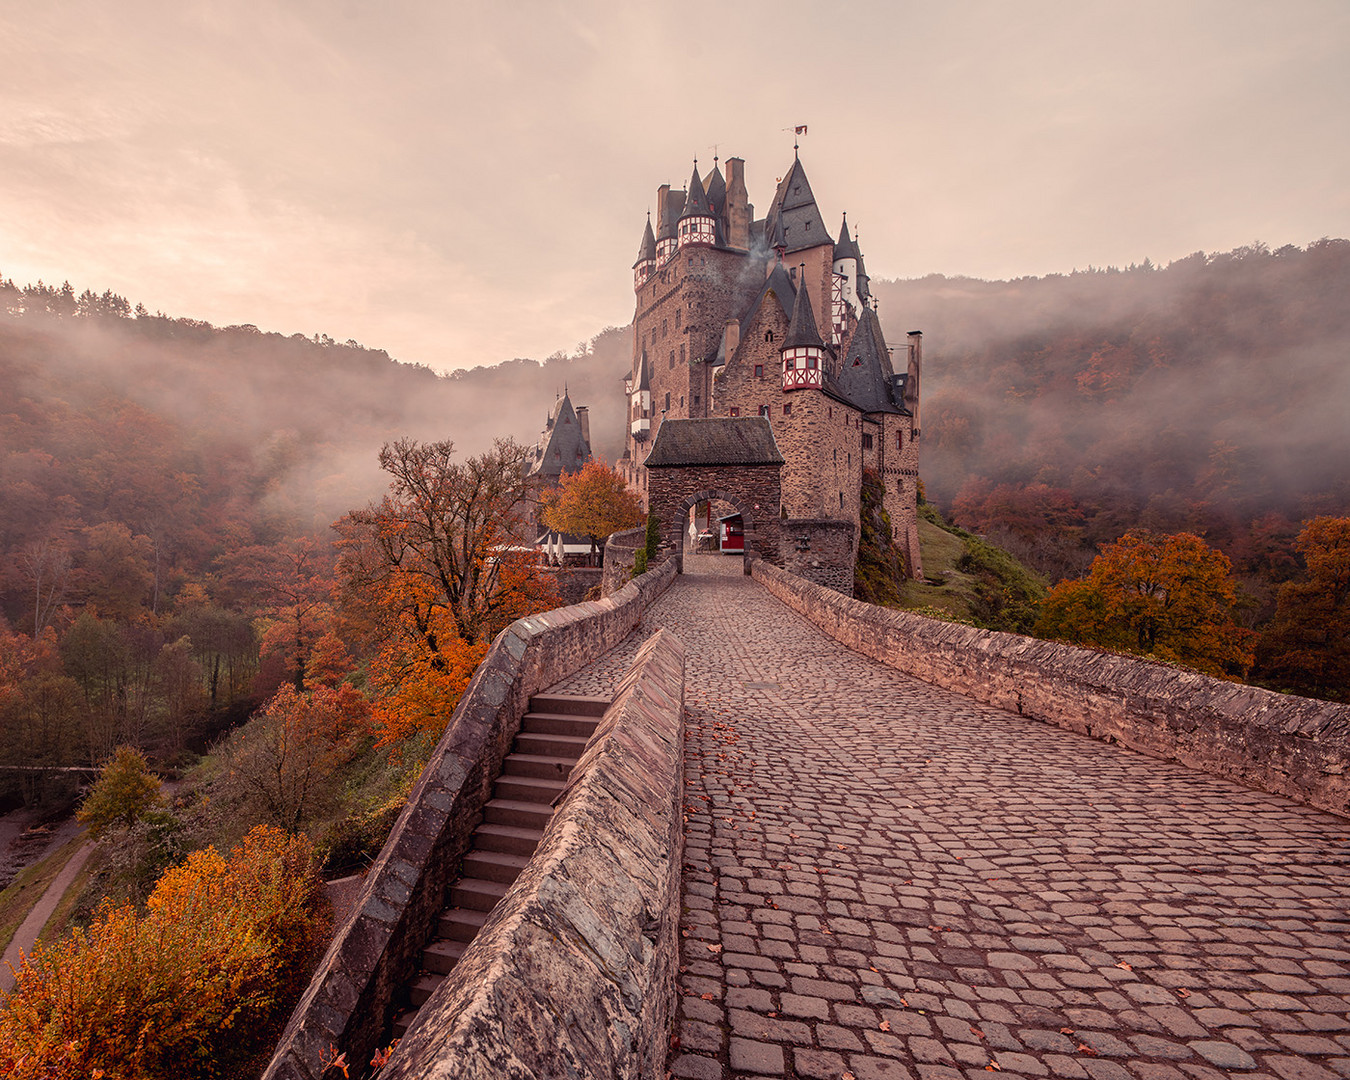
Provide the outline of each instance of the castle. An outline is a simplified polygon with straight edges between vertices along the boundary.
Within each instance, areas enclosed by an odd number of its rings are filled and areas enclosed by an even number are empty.
[[[645,498],[650,485],[646,461],[664,419],[766,417],[781,455],[781,546],[830,551],[834,562],[846,560],[850,587],[859,531],[862,471],[873,468],[884,483],[884,504],[911,577],[921,576],[916,510],[918,475],[921,333],[910,332],[904,371],[896,373],[869,289],[863,257],[844,217],[836,241],[827,230],[798,155],[778,185],[765,217],[757,219],[748,198],[743,160],[732,157],[700,179],[696,160],[687,190],[657,189],[655,230],[649,213],[634,269],[635,302],[633,367],[624,383],[630,410],[620,472]],[[724,549],[734,529],[722,528]]]

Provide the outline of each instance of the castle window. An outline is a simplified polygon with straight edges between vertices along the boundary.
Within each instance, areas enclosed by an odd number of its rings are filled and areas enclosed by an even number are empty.
[[[771,329],[765,332],[764,341],[767,342],[774,342],[774,333]]]
[[[790,401],[783,404],[783,415],[787,416],[791,414],[792,405]]]
[[[844,497],[841,491],[839,494],[839,505],[842,510],[844,503]]]
[[[896,447],[898,451],[903,449],[903,431],[896,431]]]
[[[733,417],[740,417],[740,411],[739,407],[731,407],[729,410],[729,415]]]
[[[662,338],[664,339],[667,335],[668,331],[668,327],[667,320],[663,318],[662,323]]]
[[[862,448],[865,450],[871,450],[873,447],[873,436],[870,434],[863,434],[862,439]]]
[[[846,456],[847,458],[846,464],[851,467],[851,452],[848,452]]]
[[[682,395],[680,399],[680,407],[684,409],[685,399],[683,395]]]
[[[759,407],[759,411],[758,415],[767,418],[770,414],[768,404],[761,404]]]
[[[679,348],[680,360],[683,363],[686,359],[686,346],[682,343]]]
[[[681,312],[678,308],[675,313],[674,325],[677,332],[680,328],[681,324]]]
[[[754,367],[754,373],[755,377],[763,377],[764,371],[764,366],[761,364],[756,364]]]
[[[698,395],[694,395],[692,398],[692,402],[693,406],[697,407],[700,403],[700,399]]]
[[[827,407],[827,418],[832,420],[832,407]]]
[[[669,411],[670,407],[671,396],[669,392],[665,393],[665,411]]]
[[[673,350],[669,354],[669,368],[673,369],[675,365],[675,354]]]

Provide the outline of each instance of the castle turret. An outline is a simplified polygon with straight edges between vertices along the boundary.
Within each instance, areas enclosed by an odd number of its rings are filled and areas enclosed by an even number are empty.
[[[676,251],[678,216],[685,201],[684,192],[673,192],[667,183],[658,187],[657,200],[658,225],[656,233],[656,257],[658,265],[662,264]]]
[[[716,219],[697,171],[697,161],[695,163],[686,202],[678,222],[678,246],[682,248],[690,245],[701,244],[714,245],[716,238]]]
[[[840,298],[850,308],[855,319],[861,319],[863,311],[862,299],[858,296],[858,274],[861,261],[859,249],[850,234],[845,213],[842,222],[838,241],[834,244],[833,271],[841,279]],[[843,312],[836,312],[836,324]]]
[[[653,232],[649,212],[638,254],[637,259],[634,265],[634,281],[635,289],[641,287],[655,270],[657,254],[656,240]]]
[[[630,401],[630,431],[634,440],[638,442],[645,441],[649,436],[651,427],[652,403],[649,365],[646,350],[643,349],[640,356],[636,385],[632,391]]]
[[[785,391],[809,388],[821,388],[823,383],[823,368],[826,355],[824,343],[819,334],[809,298],[809,289],[800,283],[804,275],[799,273],[799,281],[789,326],[781,349],[782,363],[782,387]]]

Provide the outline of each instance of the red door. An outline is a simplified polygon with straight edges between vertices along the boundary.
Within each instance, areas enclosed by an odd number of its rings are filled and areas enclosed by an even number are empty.
[[[720,546],[722,551],[744,551],[744,539],[743,520],[741,515],[733,515],[728,517],[720,519],[721,535],[721,542]]]

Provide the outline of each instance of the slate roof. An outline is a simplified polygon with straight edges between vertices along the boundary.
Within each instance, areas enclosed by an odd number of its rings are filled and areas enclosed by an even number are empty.
[[[636,388],[637,391],[650,391],[650,375],[649,366],[646,349],[644,348],[641,353],[640,360],[638,382]]]
[[[638,255],[633,267],[634,270],[645,261],[654,261],[656,257],[656,241],[652,228],[650,214],[648,214],[647,220]]]
[[[766,465],[783,464],[785,460],[779,451],[768,419],[763,417],[738,417],[701,419],[667,419],[661,423],[650,454],[645,462],[647,468],[673,467],[699,465]]]
[[[907,414],[902,401],[895,398],[892,391],[893,372],[878,316],[871,308],[866,308],[844,352],[834,386],[840,394],[865,413],[886,413]]]
[[[676,238],[678,221],[687,198],[686,192],[682,190],[667,190],[663,205],[658,207],[658,222],[657,237],[660,240]]]
[[[719,217],[724,213],[727,190],[724,177],[715,161],[714,169],[709,176],[707,183],[707,194],[709,203],[714,213]]]
[[[569,396],[565,393],[556,403],[548,422],[547,439],[542,441],[542,446],[537,444],[526,475],[558,478],[563,472],[576,473],[592,456],[590,446],[582,437],[581,427]]]
[[[791,252],[833,242],[824,224],[800,159],[796,159],[777,189],[766,223],[766,233],[771,244],[775,229],[781,224],[786,241],[787,251]]]
[[[846,214],[844,214],[839,236],[835,244],[833,257],[835,261],[851,258],[857,260],[860,256],[859,249],[850,235],[847,222]]]
[[[705,190],[697,172],[697,165],[695,164],[688,189],[688,195],[683,209],[680,215],[681,220],[687,217],[698,216],[712,217],[713,213]]]
[[[806,288],[797,290],[788,330],[785,336],[782,348],[787,349],[798,347],[813,347],[824,350],[824,344],[816,324]]]
[[[748,307],[740,320],[740,331],[743,338],[747,328],[767,298],[771,293],[778,303],[785,317],[790,319],[796,295],[796,289],[783,265],[777,263],[754,300]],[[714,363],[722,365],[729,359],[720,348]]]

